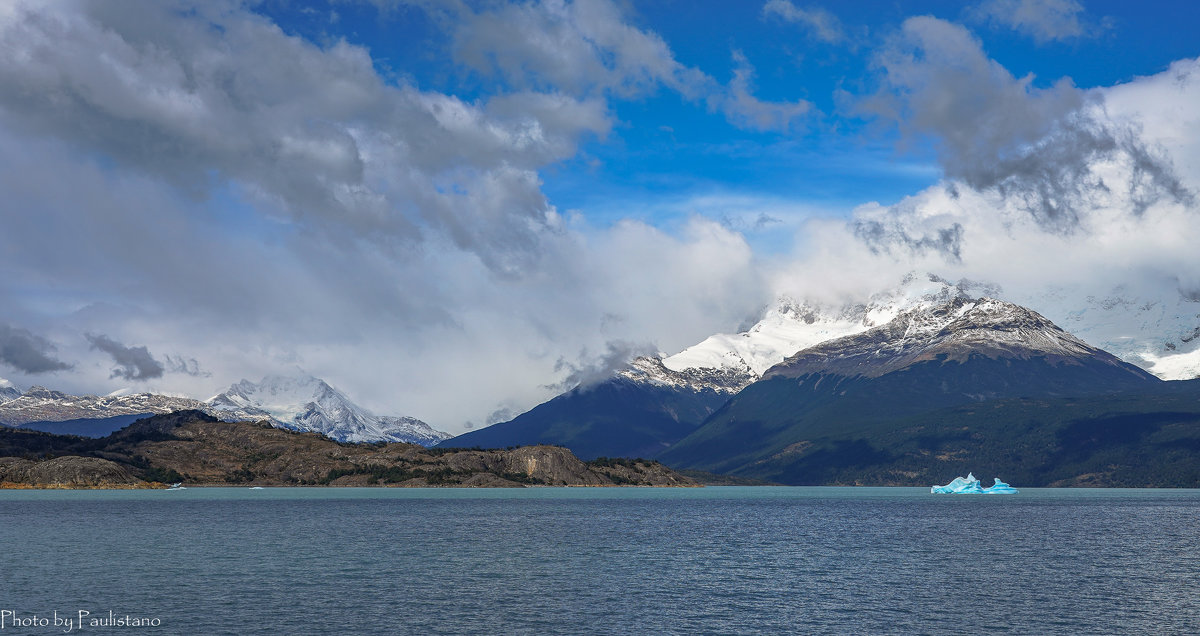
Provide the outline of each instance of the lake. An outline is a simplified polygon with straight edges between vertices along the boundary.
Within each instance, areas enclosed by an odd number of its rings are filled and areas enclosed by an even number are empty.
[[[711,487],[702,489],[594,488],[473,489],[195,488],[177,491],[0,491],[0,635],[61,633],[152,634],[494,634],[985,633],[1056,634],[1103,633],[1200,634],[1200,490],[1023,489],[1017,496],[930,495],[928,489],[874,488]]]

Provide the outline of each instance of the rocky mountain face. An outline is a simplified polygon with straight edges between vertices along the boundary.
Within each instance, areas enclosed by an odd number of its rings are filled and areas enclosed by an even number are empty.
[[[38,461],[15,457],[0,457],[0,487],[65,488],[75,489],[84,488],[128,488],[141,486],[147,483],[134,475],[129,468],[109,460],[95,457],[64,456]]]
[[[97,485],[131,478],[136,482],[183,482],[190,485],[346,485],[519,487],[533,485],[610,486],[619,485],[692,486],[696,483],[655,462],[610,460],[584,463],[562,447],[539,446],[497,451],[440,451],[402,442],[370,445],[339,443],[324,436],[283,429],[264,423],[224,422],[196,410],[149,417],[99,440],[59,436],[18,429],[0,429],[0,480],[35,486],[68,483]],[[41,461],[17,460],[17,456],[50,457]]]
[[[795,483],[829,483],[832,469],[862,476],[854,470],[893,464],[935,466],[940,455],[949,463],[956,455],[934,452],[948,440],[961,440],[962,431],[949,432],[940,424],[953,409],[969,407],[971,413],[989,412],[1000,421],[1020,420],[1020,426],[1000,432],[999,448],[1023,447],[1029,440],[1024,434],[1039,430],[1037,422],[1022,419],[1031,400],[1062,405],[1083,399],[1095,405],[1120,394],[1136,413],[1154,404],[1146,395],[1161,393],[1167,383],[1061,330],[1041,314],[999,300],[956,298],[934,306],[903,311],[887,324],[799,351],[763,374],[763,378],[740,392],[696,430],[659,456],[668,465]],[[1042,413],[1044,425],[1063,426],[1065,413],[1052,409]],[[895,457],[896,448],[907,445],[924,458]]]
[[[251,420],[266,419],[278,426],[299,431],[318,432],[336,440],[350,442],[376,442],[381,441],[411,443],[430,446],[450,437],[417,419],[409,417],[380,417],[355,404],[343,394],[322,380],[311,376],[268,376],[258,383],[242,380],[206,402],[206,410],[225,420]]]
[[[0,379],[0,404],[1,404],[21,396],[21,392],[6,381],[7,380]]]

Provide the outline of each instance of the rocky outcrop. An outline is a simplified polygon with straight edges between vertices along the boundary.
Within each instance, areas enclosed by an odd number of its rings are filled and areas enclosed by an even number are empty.
[[[134,476],[129,469],[115,462],[95,457],[63,456],[41,461],[33,461],[26,459],[11,457],[0,458],[0,483],[18,486],[61,488],[125,488],[150,486],[145,481]]]

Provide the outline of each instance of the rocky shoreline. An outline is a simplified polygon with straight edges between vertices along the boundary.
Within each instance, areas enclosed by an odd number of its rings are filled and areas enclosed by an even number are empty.
[[[0,429],[0,488],[161,488],[178,481],[189,486],[352,486],[431,487],[623,486],[696,487],[700,484],[654,461],[604,458],[584,463],[564,447],[532,446],[503,449],[431,449],[404,443],[353,444],[335,441],[314,433],[299,433],[252,422],[222,422],[200,411],[183,411],[144,419],[100,440],[13,429]]]

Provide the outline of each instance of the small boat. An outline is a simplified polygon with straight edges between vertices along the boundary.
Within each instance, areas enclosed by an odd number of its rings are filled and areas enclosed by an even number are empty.
[[[181,482],[177,482],[179,483],[174,483],[169,486],[168,490],[182,490],[187,488],[183,486]]]
[[[249,489],[254,490],[261,490],[264,488],[260,486],[254,486],[249,488]]]

